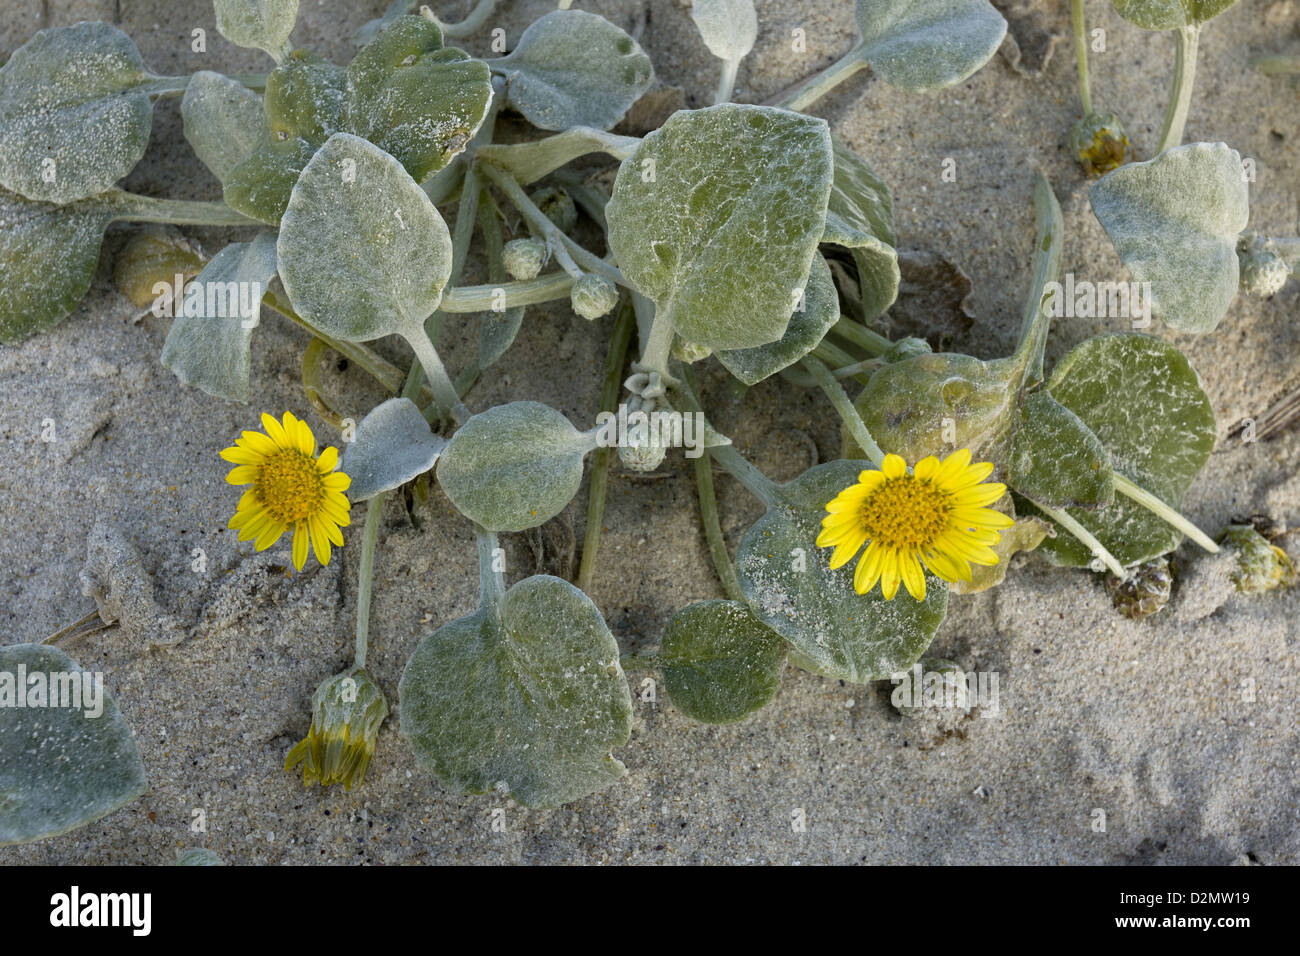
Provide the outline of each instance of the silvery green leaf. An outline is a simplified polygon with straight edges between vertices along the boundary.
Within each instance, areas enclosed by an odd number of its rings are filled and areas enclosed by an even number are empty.
[[[486,117],[493,93],[488,65],[455,48],[444,48],[440,26],[421,16],[402,16],[390,24],[357,54],[347,70],[345,84],[345,128],[393,155],[419,183],[446,166],[454,156],[464,150]]]
[[[241,47],[262,49],[281,63],[288,49],[288,41],[296,20],[299,5],[298,0],[214,0],[217,28],[226,39]]]
[[[563,414],[538,402],[521,401],[495,407],[471,417],[452,437],[437,466],[439,484],[457,510],[491,532],[520,531],[541,525],[561,511],[575,496],[581,483],[584,455],[594,447],[594,439],[577,431]]]
[[[501,312],[492,311],[481,314],[478,344],[480,369],[485,369],[496,363],[512,345],[522,325],[525,310],[522,306],[507,309]]]
[[[173,371],[181,382],[219,398],[247,403],[250,395],[250,338],[260,315],[261,299],[277,269],[276,234],[265,230],[250,242],[230,243],[206,264],[180,301],[172,303],[174,318],[162,350],[161,363]],[[190,297],[189,290],[196,290],[196,298]]]
[[[0,70],[0,185],[29,199],[64,204],[102,193],[127,174],[143,156],[150,136],[152,106],[146,84],[150,77],[135,45],[125,33],[106,23],[80,22],[72,26],[41,30],[15,52]]]
[[[528,27],[510,54],[488,62],[494,71],[505,75],[507,100],[532,124],[543,129],[560,131],[577,125],[608,129],[617,123],[649,87],[654,75],[651,61],[638,44],[622,30],[600,16],[577,10],[559,10],[546,14]]]
[[[0,647],[0,847],[57,836],[97,820],[141,796],[148,784],[131,731],[98,676],[86,673],[62,651],[50,645],[22,644]],[[29,682],[36,674],[45,686],[44,705],[34,707],[37,684]],[[51,706],[57,690],[61,706]],[[20,693],[26,706],[16,707]],[[21,674],[28,685],[20,686]]]
[[[803,299],[794,312],[783,336],[776,342],[747,349],[721,350],[715,353],[719,361],[741,381],[748,385],[753,385],[797,361],[815,348],[840,316],[838,294],[825,259],[817,253],[810,271]]]
[[[585,126],[574,126],[560,133],[530,142],[515,144],[486,144],[478,150],[477,156],[502,168],[522,185],[527,185],[545,176],[574,159],[596,152],[603,152],[621,161],[631,155],[640,143],[640,138],[619,135]]]
[[[1176,509],[1181,507],[1184,494],[1207,461],[1217,436],[1213,410],[1194,369],[1174,346],[1154,337],[1120,332],[1091,338],[1078,345],[1055,366],[1045,387],[1054,399],[1074,413],[1100,440],[1115,471]],[[1125,566],[1141,563],[1177,548],[1183,536],[1157,516],[1119,493],[1110,504],[1097,510],[1067,509]],[[1057,564],[1078,567],[1091,565],[1093,557],[1087,548],[1059,527],[1055,538],[1045,540],[1040,548]]]
[[[223,183],[238,164],[252,153],[262,142],[263,112],[262,98],[252,90],[221,74],[208,71],[200,71],[191,78],[181,102],[184,134],[198,157]]]
[[[1239,154],[1224,143],[1193,143],[1167,150],[1152,160],[1127,164],[1106,175],[1090,188],[1092,209],[1136,282],[1149,282],[1153,309],[1166,325],[1184,332],[1212,331],[1223,318],[1238,291],[1239,263],[1236,253],[1237,237],[1248,221],[1248,189]]]
[[[347,497],[353,501],[367,500],[378,494],[398,487],[431,469],[447,444],[446,440],[433,434],[426,420],[414,402],[404,396],[385,401],[372,409],[358,425],[352,440],[345,449],[342,469],[351,479]]]
[[[424,192],[394,158],[363,139],[346,133],[335,133],[312,158],[297,181],[281,223],[278,244],[280,278],[296,309],[318,330],[347,341],[364,341],[395,333],[411,338],[423,335],[422,324],[438,305],[451,273],[452,246],[447,226]]]
[[[1122,17],[1140,27],[1150,30],[1167,30],[1207,21],[1235,4],[1236,0],[1113,0],[1114,7]]]
[[[819,673],[858,684],[883,679],[910,666],[924,653],[946,613],[948,590],[945,583],[928,575],[925,601],[916,601],[903,588],[891,602],[883,599],[878,586],[864,596],[854,591],[853,580],[857,559],[833,571],[828,564],[832,550],[815,546],[827,502],[856,481],[866,462],[840,460],[813,467],[780,489],[789,502],[771,509],[748,530],[736,553],[736,572],[744,597],[759,619],[793,645],[803,665]]]
[[[118,216],[113,192],[62,206],[32,201],[0,188],[0,317],[0,343],[13,344],[49,329],[66,317],[84,296],[94,276],[101,244],[107,226]]]
[[[875,73],[892,86],[912,91],[929,91],[964,81],[989,61],[1002,43],[1007,27],[1005,19],[987,0],[857,0],[856,13],[865,58]]]
[[[621,164],[606,212],[610,245],[625,276],[669,318],[684,339],[716,349],[749,348],[778,340],[785,330],[802,291],[826,223],[826,206],[832,183],[832,146],[824,120],[770,107],[725,104],[701,110],[676,112],[660,129],[647,135],[635,153]]]
[[[869,322],[887,310],[897,298],[901,278],[896,249],[897,242],[892,213],[892,195],[887,185],[874,172],[869,164],[833,136],[834,175],[821,242],[842,246],[850,250],[858,269],[865,322]]]
[[[515,584],[498,600],[425,636],[408,662],[400,682],[400,727],[421,765],[436,774],[443,787],[455,793],[486,793],[498,787],[527,807],[555,807],[604,788],[627,772],[610,751],[627,743],[631,733],[632,704],[617,645],[594,603],[577,588],[553,576],[534,576]]]
[[[268,76],[264,102],[263,130],[257,148],[230,171],[223,181],[225,202],[239,212],[271,225],[279,224],[297,179],[318,148],[341,127],[343,99],[343,70],[314,54],[300,49]]]
[[[1106,451],[1097,437],[1076,415],[1043,390],[1029,395],[1017,410],[1013,426],[1012,448],[1006,481],[1017,492],[1051,507],[1079,507],[1091,509],[1110,504],[1114,498],[1113,474]]]
[[[726,723],[738,721],[767,705],[777,694],[788,647],[783,639],[755,617],[746,604],[736,601],[711,600],[698,602],[676,611],[668,623],[659,656],[666,689],[676,706],[689,717],[707,723]]]
[[[692,0],[691,15],[705,44],[713,55],[725,61],[739,61],[750,52],[757,38],[758,26],[757,17],[752,0]]]

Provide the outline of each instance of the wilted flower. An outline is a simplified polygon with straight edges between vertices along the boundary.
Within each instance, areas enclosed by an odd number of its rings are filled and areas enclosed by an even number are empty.
[[[1073,128],[1070,139],[1071,148],[1082,163],[1088,175],[1103,175],[1127,163],[1132,155],[1131,147],[1117,116],[1112,113],[1092,113],[1083,117]]]
[[[378,732],[389,711],[383,693],[361,668],[354,667],[324,681],[313,695],[311,724],[307,737],[292,748],[286,757],[285,770],[292,770],[298,763],[303,763],[303,782],[306,787],[317,781],[323,786],[341,782],[347,791],[360,782],[374,753]]]

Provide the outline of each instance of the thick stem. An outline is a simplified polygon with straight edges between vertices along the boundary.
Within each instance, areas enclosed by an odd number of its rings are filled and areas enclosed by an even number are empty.
[[[606,502],[609,466],[615,449],[606,446],[596,449],[589,484],[586,520],[581,558],[576,583],[580,590],[589,593],[594,576]],[[618,312],[606,359],[600,405],[602,411],[615,412],[621,391],[622,375],[635,323],[634,311],[630,301],[625,299]]]
[[[740,59],[723,61],[719,82],[714,99],[714,105],[729,102],[732,95],[739,65]]]
[[[1126,576],[1125,570],[1096,537],[1089,532],[1075,519],[1063,510],[1052,508],[1035,500],[1034,505],[1084,544],[1096,558],[1100,559],[1115,576],[1122,579]]]
[[[1087,46],[1087,36],[1083,0],[1071,0],[1072,19],[1081,99],[1084,115],[1092,114],[1092,108]]]
[[[670,384],[676,381],[668,372],[668,365],[674,328],[667,309],[656,308],[649,333],[642,345],[642,353],[636,368],[640,371],[658,373],[664,383]]]
[[[498,568],[498,554],[500,550],[496,533],[476,525],[480,586],[480,607],[488,607],[495,606],[505,592],[504,575],[502,570]]]
[[[711,559],[725,595],[731,600],[744,601],[721,527],[712,472],[712,458],[707,454],[702,454],[693,464],[702,523],[707,541]],[[681,393],[688,411],[702,414],[702,406],[698,396],[693,372],[688,365],[683,368],[683,386]]]
[[[240,214],[221,202],[212,202],[156,198],[120,191],[114,191],[117,202],[117,219],[131,221],[165,223],[179,225],[218,226],[249,226],[262,227],[261,223]]]
[[[835,87],[867,66],[862,45],[857,45],[840,59],[799,87],[787,94],[780,95],[769,104],[796,111],[803,110],[828,93]]]
[[[837,334],[862,348],[872,355],[877,356],[881,355],[888,351],[894,343],[886,337],[845,316],[841,316],[831,328]]]
[[[445,37],[457,39],[467,37],[481,28],[487,21],[495,9],[497,0],[478,0],[477,4],[464,20],[457,23],[445,23],[435,18],[435,22],[439,24]]]
[[[324,399],[320,384],[319,363],[322,356],[329,347],[319,336],[313,336],[303,353],[301,374],[304,391],[309,402],[323,418],[336,428],[343,429],[343,418]]]
[[[439,306],[441,311],[449,313],[462,313],[491,311],[500,303],[506,308],[531,305],[568,297],[574,278],[560,271],[533,279],[488,285],[470,286],[448,289]]]
[[[803,358],[803,364],[826,395],[858,444],[877,468],[883,467],[884,453],[876,442],[840,383],[820,360],[811,356]]]
[[[1209,553],[1218,553],[1219,547],[1213,540],[1190,521],[1157,497],[1117,472],[1114,475],[1114,485],[1117,490],[1189,537]]]
[[[1157,154],[1181,144],[1190,104],[1195,75],[1200,24],[1190,24],[1176,29],[1176,60],[1169,101],[1161,133]]]
[[[404,336],[415,352],[442,414],[449,415],[459,425],[470,416],[461,400],[431,340],[425,332],[422,323],[415,323],[413,328],[407,331]]]
[[[368,501],[363,533],[358,580],[355,667],[365,668],[368,643],[368,635],[375,552],[379,528],[382,522],[383,507],[388,492],[381,492]]]
[[[716,461],[769,509],[779,507],[784,501],[778,486],[768,478],[730,445],[720,445],[709,448],[708,452]]]

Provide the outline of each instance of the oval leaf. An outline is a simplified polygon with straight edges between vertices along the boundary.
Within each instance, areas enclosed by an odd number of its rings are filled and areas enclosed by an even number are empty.
[[[0,647],[0,847],[56,836],[99,819],[144,794],[147,786],[146,773],[131,732],[98,675],[88,674],[63,652],[49,645],[23,644]],[[61,706],[54,706],[56,692]]]
[[[782,638],[756,618],[745,604],[735,601],[712,600],[699,602],[677,611],[668,623],[659,657],[666,689],[676,706],[691,718],[707,723],[727,723],[740,720],[769,703],[777,693],[788,647]]]
[[[705,44],[713,55],[725,61],[739,61],[751,51],[757,37],[758,23],[753,0],[692,0],[691,15]]]
[[[773,108],[726,104],[701,110],[677,112],[621,165],[607,210],[610,246],[628,280],[668,315],[683,338],[718,350],[748,348],[777,341],[784,333],[810,271],[815,250],[825,228],[833,165],[829,131],[823,120]]]
[[[181,102],[184,135],[198,157],[223,184],[237,165],[255,151],[262,141],[263,117],[262,97],[238,82],[220,74],[201,70],[191,78]]]
[[[420,326],[437,306],[451,273],[452,248],[448,228],[427,196],[393,157],[359,137],[338,132],[311,158],[295,186],[281,224],[278,243],[280,277],[295,307],[314,327],[333,337],[361,342],[389,334],[424,335]]]
[[[863,321],[869,322],[887,310],[897,298],[901,279],[892,211],[892,195],[887,185],[874,172],[867,162],[833,136],[834,173],[822,242],[841,246],[850,250],[858,269],[864,314]]]
[[[1112,0],[1116,11],[1125,19],[1145,29],[1162,31],[1204,22],[1217,15],[1235,4],[1236,0]]]
[[[632,701],[619,660],[619,649],[594,603],[577,588],[553,576],[526,578],[505,592],[499,602],[448,624],[424,638],[408,662],[400,682],[400,727],[421,765],[436,774],[444,788],[459,793],[487,793],[500,785],[511,798],[528,807],[554,807],[602,789],[626,773],[623,764],[612,756],[611,749],[625,745],[631,735]]]
[[[445,440],[433,434],[427,422],[414,402],[407,398],[397,397],[376,406],[357,426],[354,437],[345,450],[342,469],[351,479],[347,497],[353,501],[364,500],[397,487],[430,470],[447,444]]]
[[[263,49],[280,63],[285,58],[290,34],[294,26],[298,11],[298,0],[214,0],[217,28],[226,39],[241,47]]]
[[[604,130],[614,127],[648,88],[654,76],[651,61],[638,44],[622,30],[600,16],[577,10],[561,10],[548,13],[530,25],[511,54],[489,62],[492,69],[505,75],[507,100],[534,125],[545,130],[561,131],[574,126],[589,126]]]
[[[1028,497],[1052,507],[1071,507],[1094,508],[1112,503],[1114,496],[1113,475],[1106,452],[1100,440],[1076,415],[1045,392],[1037,392],[1028,396],[1016,413],[1007,481],[1013,489]]]
[[[852,587],[856,560],[832,571],[828,565],[831,549],[815,547],[827,501],[856,481],[864,462],[840,460],[813,467],[781,489],[789,503],[768,511],[746,534],[736,553],[736,571],[743,595],[759,619],[793,645],[804,664],[818,673],[856,683],[880,680],[909,667],[925,652],[946,613],[948,590],[945,583],[927,574],[926,600],[919,602],[903,592],[892,601],[883,600],[878,588],[862,596]]]
[[[42,30],[20,47],[0,70],[0,185],[29,199],[64,204],[104,192],[125,175],[142,159],[150,136],[152,108],[148,92],[142,85],[149,78],[137,48],[126,34],[105,22],[82,22],[72,26]]]
[[[1239,154],[1225,144],[1195,143],[1167,150],[1150,161],[1127,164],[1106,175],[1090,188],[1092,209],[1136,282],[1150,282],[1151,308],[1169,327],[1190,332],[1211,332],[1223,318],[1236,295],[1239,282],[1239,262],[1236,253],[1237,235],[1246,227],[1249,211],[1247,186]]]
[[[979,70],[997,51],[1006,33],[1007,22],[987,0],[857,0],[856,13],[864,56],[874,72],[891,85],[911,91],[928,91],[961,82]]]
[[[491,532],[513,532],[539,526],[560,512],[578,492],[582,477],[584,456],[594,445],[593,440],[578,432],[563,414],[538,402],[522,401],[498,406],[471,417],[453,436],[438,463],[437,480],[457,510]]]

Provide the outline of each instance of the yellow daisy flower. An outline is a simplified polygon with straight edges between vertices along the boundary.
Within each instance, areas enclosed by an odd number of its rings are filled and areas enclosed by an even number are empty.
[[[927,591],[923,566],[946,582],[971,581],[970,564],[993,565],[1000,559],[990,546],[1000,541],[999,529],[1013,525],[1013,518],[987,507],[1006,492],[1005,484],[983,483],[995,467],[990,463],[971,464],[969,449],[959,449],[941,462],[933,455],[918,462],[910,474],[902,456],[886,455],[880,469],[860,472],[859,482],[839,493],[826,507],[828,513],[816,542],[819,547],[835,547],[829,563],[832,570],[846,564],[866,542],[870,542],[854,573],[855,591],[866,595],[879,580],[884,599],[893,600],[901,580],[915,600],[923,600]]]
[[[316,457],[316,441],[309,426],[286,411],[282,423],[264,412],[260,418],[266,433],[245,430],[234,445],[220,452],[222,458],[236,465],[226,478],[231,485],[253,485],[241,498],[228,527],[239,530],[238,541],[255,539],[256,550],[262,551],[274,544],[287,531],[293,529],[293,564],[300,571],[307,558],[309,543],[322,566],[330,561],[331,545],[343,546],[340,528],[349,524],[349,502],[344,492],[350,485],[350,477],[336,470],[339,458],[337,449],[330,445]]]

